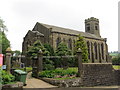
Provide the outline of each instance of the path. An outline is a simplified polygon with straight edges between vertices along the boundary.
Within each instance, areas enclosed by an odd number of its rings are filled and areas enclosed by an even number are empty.
[[[57,88],[57,86],[54,86],[39,79],[33,78],[31,77],[31,73],[28,73],[27,78],[27,83],[26,81],[27,85],[23,87],[24,89],[22,90],[26,89],[24,90],[29,90],[27,88],[32,88],[30,90],[34,90],[35,87],[36,89],[36,90],[40,90],[38,89],[37,88],[46,88],[42,90],[66,90],[65,88]],[[120,88],[117,87],[120,87],[120,86],[97,86],[95,87],[73,87],[67,88],[67,89],[67,90],[116,90],[120,90]]]
[[[54,86],[39,79],[33,78],[31,77],[31,73],[32,72],[28,73],[26,80],[26,84],[28,84],[22,88],[54,88],[58,86]]]

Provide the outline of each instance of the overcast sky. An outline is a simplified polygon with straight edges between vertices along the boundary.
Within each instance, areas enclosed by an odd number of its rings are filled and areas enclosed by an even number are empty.
[[[94,17],[99,19],[100,23],[100,33],[103,38],[107,38],[108,50],[111,51],[117,51],[118,49],[118,1],[120,0],[0,0],[0,17],[5,21],[5,25],[6,25],[9,31],[6,34],[11,43],[11,46],[12,50],[18,50],[22,51],[22,46],[23,38],[29,30],[32,30],[37,21],[38,22],[53,25],[62,27],[67,28],[73,29],[81,31],[85,31],[85,29],[84,20],[90,17]]]

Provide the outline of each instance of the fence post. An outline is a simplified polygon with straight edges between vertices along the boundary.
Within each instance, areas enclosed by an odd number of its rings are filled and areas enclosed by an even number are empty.
[[[78,62],[78,77],[80,77],[82,73],[83,68],[82,61],[82,51],[79,47],[77,52]]]
[[[41,49],[40,49],[38,53],[38,54],[37,67],[37,77],[39,77],[39,72],[43,70],[43,53]]]
[[[6,51],[6,70],[10,75],[11,65],[11,55],[12,57],[11,50],[12,52],[11,48],[7,48]]]

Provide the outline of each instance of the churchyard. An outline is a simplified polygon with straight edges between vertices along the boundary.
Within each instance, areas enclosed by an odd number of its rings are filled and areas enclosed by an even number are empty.
[[[6,51],[5,57],[4,59],[6,60],[4,65],[6,65],[6,68],[0,73],[2,76],[1,81],[3,85],[4,89],[6,85],[8,85],[7,87],[11,88],[9,87],[16,88],[14,87],[21,88],[25,85],[27,86],[27,85],[26,81],[25,81],[28,73],[32,72],[31,76],[30,77],[45,81],[46,82],[58,87],[85,87],[104,86],[116,86],[120,85],[119,77],[120,73],[120,66],[118,65],[112,65],[112,63],[89,63],[89,60],[85,59],[86,58],[83,53],[82,55],[85,46],[83,47],[78,47],[76,48],[76,52],[75,54],[71,54],[71,52],[64,44],[60,44],[57,50],[56,51],[54,54],[52,49],[49,45],[44,46],[38,41],[34,43],[34,44],[29,50],[27,53],[28,57],[21,57],[21,60],[19,60],[20,62],[16,61],[13,64],[12,59],[13,59],[12,56],[11,50],[9,47]],[[15,73],[15,70],[21,70],[27,72],[25,77],[21,77],[22,81],[18,80],[18,79]],[[22,64],[26,64],[21,66],[21,62]],[[21,81],[22,83],[22,84],[20,83]],[[23,58],[23,62],[22,61]]]

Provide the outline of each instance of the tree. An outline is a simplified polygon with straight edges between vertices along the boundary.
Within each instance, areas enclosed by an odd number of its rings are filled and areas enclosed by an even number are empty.
[[[78,35],[78,39],[75,43],[75,55],[79,47],[80,49],[81,47],[82,53],[82,62],[88,62],[88,51],[87,46],[85,42],[83,37],[80,35]]]
[[[49,56],[50,54],[49,50],[48,52],[47,50],[38,39],[33,45],[34,46],[30,46],[27,52],[28,58],[29,56],[32,60],[36,58],[34,57],[37,57],[37,55],[40,49],[42,50],[44,56]],[[47,58],[43,60],[43,69],[48,70],[49,70],[54,68],[53,63],[53,61],[48,59],[49,58]]]
[[[7,38],[4,32],[2,31],[0,31],[1,34],[0,35],[1,40],[0,41],[0,48],[1,46],[0,50],[3,51],[1,53],[5,54],[6,52],[6,50],[9,46],[10,48],[10,42]]]
[[[117,56],[112,59],[112,64],[115,65],[120,65],[120,52]]]
[[[22,54],[21,53],[19,50],[14,50],[16,51],[12,51],[13,56],[13,60],[17,60],[18,56]]]
[[[50,56],[54,56],[55,54],[53,49],[50,44],[44,44],[44,46],[47,50],[48,51],[50,52]]]
[[[62,56],[71,55],[71,51],[70,51],[65,43],[60,43],[58,46],[58,47],[56,51],[56,55],[58,56]],[[56,63],[57,65],[61,65],[64,69],[67,69],[68,65],[68,58],[61,58],[59,59],[58,59]]]
[[[58,46],[57,50],[56,51],[56,55],[60,56],[71,55],[71,51],[70,51],[65,43],[60,43]]]
[[[35,59],[33,58],[37,57],[37,55],[40,49],[42,50],[44,56],[49,56],[50,52],[49,54],[49,51],[45,50],[47,49],[45,48],[44,47],[40,41],[38,40],[35,42],[34,42],[33,46],[28,47],[27,55],[30,56],[31,59]]]
[[[21,53],[19,50],[14,50],[16,51],[13,51],[14,56],[18,56],[22,54]]]
[[[4,22],[0,17],[0,31],[4,31],[2,32],[7,31],[8,31],[6,25],[5,27]]]
[[[0,53],[1,53],[5,54],[6,52],[6,50],[9,46],[10,48],[10,41],[8,40],[6,35],[4,31],[7,31],[5,24],[4,26],[4,22],[0,17]]]

